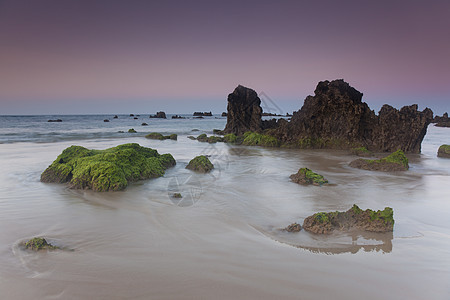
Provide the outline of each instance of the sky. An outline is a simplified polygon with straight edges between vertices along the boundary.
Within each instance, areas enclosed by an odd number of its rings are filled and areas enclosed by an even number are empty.
[[[395,107],[417,103],[420,110],[429,107],[438,115],[450,110],[450,0],[411,0],[367,1],[362,0],[226,1],[76,0],[0,0],[0,114],[154,113],[161,110],[171,113],[190,113],[194,111],[226,112],[227,96],[239,84],[252,88],[260,93],[265,103],[281,113],[300,109],[306,96],[312,95],[318,81],[343,79],[364,94],[363,99],[376,113],[385,102]]]

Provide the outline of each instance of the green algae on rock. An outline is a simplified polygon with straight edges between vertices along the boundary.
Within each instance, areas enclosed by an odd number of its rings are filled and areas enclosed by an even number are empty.
[[[186,168],[197,172],[204,173],[210,172],[214,167],[214,166],[206,156],[202,155],[196,157],[190,161]]]
[[[293,182],[301,184],[311,184],[319,186],[321,186],[328,183],[328,179],[327,181],[323,176],[316,173],[307,168],[300,168],[298,172],[295,174],[291,174],[290,178]]]
[[[370,209],[364,210],[360,209],[356,204],[346,212],[320,212],[308,217],[304,220],[303,227],[306,231],[318,234],[329,234],[335,230],[346,231],[357,229],[374,232],[389,232],[393,231],[394,222],[393,215],[393,208],[387,207],[381,211],[380,210],[376,211]]]
[[[390,171],[404,171],[409,169],[408,160],[402,150],[398,150],[391,154],[386,157],[377,160],[359,159],[355,160],[350,163],[350,166],[356,168],[367,170],[385,171],[389,172]]]
[[[281,146],[278,140],[274,137],[269,135],[262,134],[255,132],[251,132],[249,131],[244,133],[244,138],[242,143],[243,145],[254,146],[275,147]]]
[[[166,139],[177,140],[177,134],[173,134],[166,136],[165,136],[160,133],[156,132],[152,132],[152,133],[146,135],[145,137],[149,139],[166,140]]]
[[[443,144],[445,145],[441,145],[438,150],[437,156],[443,158],[450,158],[450,145],[449,145]]]
[[[104,150],[92,150],[79,146],[72,146],[64,150],[58,157],[41,175],[41,181],[49,183],[68,183],[70,188],[81,189],[90,189],[100,192],[124,190],[130,182],[163,176],[166,169],[176,164],[175,159],[169,154],[160,155],[156,150],[149,148],[143,147],[135,143],[130,143],[111,148]]]
[[[135,129],[133,128],[132,128],[128,130],[128,133],[137,133]]]
[[[25,249],[29,249],[34,251],[47,250],[51,250],[60,249],[56,246],[52,245],[45,240],[47,239],[40,237],[36,237],[31,239],[24,244]]]

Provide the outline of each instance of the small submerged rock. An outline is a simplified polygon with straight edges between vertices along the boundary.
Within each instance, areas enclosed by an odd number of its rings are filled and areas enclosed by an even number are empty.
[[[284,229],[288,232],[297,232],[301,231],[302,228],[300,224],[296,223],[293,223],[291,224]]]
[[[291,174],[290,178],[293,182],[306,185],[310,184],[318,186],[321,186],[328,183],[328,179],[327,181],[323,176],[316,173],[307,168],[300,168],[298,172],[295,174]]]
[[[402,150],[398,150],[386,157],[377,160],[361,159],[354,160],[350,164],[351,167],[367,170],[383,171],[387,172],[396,171],[405,171],[409,169],[408,159],[405,155]]]
[[[25,249],[34,250],[32,251],[49,250],[55,250],[60,248],[47,242],[45,238],[40,237],[36,237],[31,239],[24,244]]]
[[[214,166],[210,161],[205,155],[201,155],[196,157],[190,161],[186,168],[197,172],[203,173],[207,173],[214,169]]]
[[[46,122],[62,122],[62,119],[51,119]]]
[[[443,144],[445,145],[441,145],[438,150],[437,156],[443,158],[450,158],[450,145],[449,145]]]
[[[132,128],[128,130],[128,133],[137,133],[135,129],[133,128]]]
[[[306,231],[318,234],[327,234],[331,233],[335,230],[344,231],[349,231],[353,229],[358,229],[373,232],[389,232],[393,231],[394,222],[393,215],[393,208],[387,207],[383,210],[374,211],[369,209],[365,210],[360,209],[355,203],[352,208],[345,212],[320,212],[308,217],[304,220],[303,227]]]

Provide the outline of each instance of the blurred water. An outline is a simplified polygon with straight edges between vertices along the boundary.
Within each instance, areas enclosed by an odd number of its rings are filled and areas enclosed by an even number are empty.
[[[216,118],[175,120],[133,119],[125,115],[104,124],[105,116],[83,116],[63,117],[63,123],[46,123],[51,117],[43,116],[23,120],[2,119],[1,139],[0,154],[0,299],[199,299],[256,299],[325,299],[350,299],[362,297],[366,299],[448,299],[450,294],[450,159],[436,158],[437,146],[450,142],[450,129],[430,127],[422,146],[422,155],[410,155],[410,170],[402,173],[383,173],[353,169],[347,166],[354,157],[344,151],[276,149],[199,143],[186,137],[224,128],[226,120]],[[164,177],[138,182],[121,192],[103,193],[67,189],[65,185],[40,183],[39,176],[64,148],[74,144],[97,149],[109,148],[127,142],[135,142],[174,155],[177,165],[167,171]],[[363,208],[382,209],[386,206],[393,207],[396,221],[393,234],[335,234],[324,237],[306,233],[288,234],[281,229],[293,222],[302,223],[304,218],[318,211],[348,210],[354,203]],[[321,187],[297,185],[289,181],[289,176],[301,167],[308,167],[325,176],[333,185]],[[74,250],[36,253],[20,250],[19,243],[33,236],[44,236],[54,243]],[[211,174],[195,174],[185,168],[190,159],[199,154],[209,154],[216,167]],[[178,141],[160,141],[144,139],[144,134],[153,131],[179,134]],[[175,190],[188,199],[183,203],[176,202],[170,196]],[[137,130],[138,134],[115,134],[132,127]],[[7,132],[14,130],[17,134],[8,139]],[[141,122],[147,122],[149,126],[138,127]]]

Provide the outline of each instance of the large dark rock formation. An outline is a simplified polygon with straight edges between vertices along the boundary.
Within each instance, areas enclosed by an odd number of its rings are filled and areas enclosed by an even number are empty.
[[[248,131],[260,131],[262,128],[261,113],[262,115],[261,101],[256,92],[249,88],[239,85],[232,93],[228,95],[227,118],[227,124],[224,130],[224,133],[233,133],[237,135],[241,135]]]
[[[266,130],[268,134],[275,136],[283,145],[302,148],[337,148],[346,149],[363,146],[372,151],[385,151],[392,152],[400,149],[406,152],[419,153],[422,141],[427,131],[427,127],[434,117],[431,110],[427,108],[421,112],[417,110],[417,105],[406,106],[399,110],[388,105],[384,105],[377,116],[362,99],[363,94],[358,91],[342,80],[333,81],[321,81],[316,87],[314,96],[307,96],[301,109],[294,113],[290,122],[284,119],[265,121],[261,123],[260,116],[259,98],[251,102],[244,92],[252,90],[240,86],[228,97],[228,120],[225,131],[240,134],[246,131],[257,131]],[[252,94],[257,98],[256,93]]]

